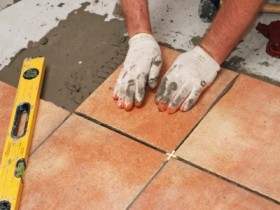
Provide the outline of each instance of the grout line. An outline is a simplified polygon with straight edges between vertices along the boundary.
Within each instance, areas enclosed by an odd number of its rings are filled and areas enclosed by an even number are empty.
[[[144,141],[133,136],[115,128],[109,125],[88,116],[82,113],[75,111],[74,114],[76,114],[81,117],[85,118],[85,119],[97,124],[112,131],[124,136],[146,146],[159,152],[162,153],[167,156],[166,158],[159,167],[151,176],[148,180],[140,190],[135,196],[130,203],[129,203],[127,208],[125,209],[127,210],[132,207],[132,206],[140,196],[147,188],[151,183],[154,179],[162,170],[169,161],[171,158],[177,159],[177,157],[175,154],[176,151],[174,150],[170,153],[167,152],[162,149],[147,143],[147,142]]]
[[[70,112],[68,116],[52,131],[41,143],[30,152],[29,157],[29,158],[43,145],[49,138],[49,137],[53,135],[53,133],[55,133],[64,123],[71,115],[72,113]]]
[[[218,102],[226,95],[233,86],[238,78],[240,74],[239,74],[234,78],[232,80],[225,88],[217,97],[205,113],[197,123],[191,130],[183,139],[183,141],[182,141],[176,146],[175,151],[176,151],[186,142],[188,138],[197,127],[200,123],[207,115]]]
[[[148,187],[155,178],[162,170],[169,161],[170,160],[170,156],[166,158],[160,166],[152,175],[146,183],[142,188],[135,196],[132,201],[131,201],[126,209],[127,210],[131,208],[132,206],[138,199],[141,195]]]
[[[280,201],[279,201],[261,193],[257,191],[251,189],[234,181],[220,175],[216,173],[202,167],[184,159],[178,156],[174,155],[178,160],[183,162],[202,171],[221,179],[225,181],[235,185],[241,188],[257,195],[275,203],[279,205],[280,205]],[[200,123],[212,109],[230,90],[233,86],[240,75],[239,73],[226,87],[213,103],[209,108],[207,112],[204,115],[199,121],[196,125],[189,133],[181,143],[176,147],[175,151],[177,151],[180,147],[180,146],[186,142],[188,138],[191,134],[196,128]]]
[[[182,144],[186,141],[189,136],[200,123],[217,103],[224,97],[233,86],[240,75],[239,73],[226,87],[222,92],[215,100],[203,116],[189,133],[184,139],[176,148],[171,154],[161,149],[133,136],[128,134],[109,125],[101,122],[82,113],[75,111],[74,113],[88,120],[120,134],[131,139],[162,153],[168,156],[166,159],[154,173],[143,187],[136,195],[126,209],[132,208],[132,206],[140,196],[144,192],[154,179],[162,170],[169,161],[172,158],[176,159],[189,165],[204,172],[213,176],[243,189],[259,196],[265,199],[273,202],[280,205],[280,201],[277,200],[259,192],[249,188],[245,186],[227,178],[209,170],[193,163],[180,157],[175,155],[175,151],[177,151]]]
[[[234,68],[234,66],[226,65],[225,66],[223,62],[221,65],[221,67],[222,67],[237,73],[245,75],[250,77],[264,82],[273,85],[280,87],[280,81],[278,81],[274,79],[264,75],[260,75],[256,74],[253,73],[248,71],[240,70],[238,68]]]
[[[204,172],[213,176],[236,186],[250,192],[259,196],[265,199],[273,202],[279,205],[280,205],[280,201],[277,200],[259,192],[248,187],[237,182],[227,178],[214,172],[200,166],[190,161],[184,159],[178,156],[176,156],[178,160],[186,164]]]
[[[168,153],[164,150],[148,143],[143,140],[137,138],[129,134],[115,128],[98,120],[88,116],[82,113],[75,111],[74,113],[81,117],[85,118],[86,119],[99,125],[108,129],[124,136],[137,142],[142,144],[159,152],[165,154],[167,154]]]

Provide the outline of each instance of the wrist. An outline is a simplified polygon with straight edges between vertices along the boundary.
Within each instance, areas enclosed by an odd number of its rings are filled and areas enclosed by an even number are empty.
[[[193,54],[196,59],[197,66],[198,64],[201,70],[202,68],[207,74],[212,75],[213,73],[215,74],[220,70],[220,66],[218,62],[207,52],[201,47],[200,46],[196,46],[192,51]]]
[[[153,35],[148,33],[143,33],[142,32],[134,34],[132,37],[130,37],[128,44],[129,42],[129,46],[135,45],[136,44],[140,42],[143,43],[145,41],[152,42],[156,42],[156,40]]]
[[[220,52],[215,51],[215,49],[211,47],[210,47],[202,42],[199,46],[210,56],[220,65],[224,61],[226,56],[225,56]]]
[[[144,34],[148,34],[153,36],[153,34],[151,30],[143,28],[139,28],[141,29],[133,30],[128,30],[128,34],[129,38],[131,38],[136,35],[139,34],[143,33]]]

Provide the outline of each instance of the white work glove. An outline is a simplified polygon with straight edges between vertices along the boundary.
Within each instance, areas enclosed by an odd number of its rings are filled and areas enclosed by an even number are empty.
[[[157,42],[153,36],[149,34],[144,33],[140,33],[133,36],[129,41],[129,49],[126,57],[121,71],[118,78],[114,91],[114,99],[118,101],[118,106],[128,111],[132,109],[134,105],[138,107],[142,105],[144,98],[146,85],[148,84],[150,88],[154,89],[157,85],[158,78],[162,63],[161,53],[160,48]]]
[[[201,47],[197,46],[193,50],[184,53],[179,56],[175,61],[171,67],[164,76],[156,93],[155,100],[158,105],[159,110],[163,111],[167,110],[168,113],[174,113],[179,107],[181,111],[187,111],[193,107],[198,99],[203,90],[212,83],[220,69],[219,65],[209,54],[204,51]]]

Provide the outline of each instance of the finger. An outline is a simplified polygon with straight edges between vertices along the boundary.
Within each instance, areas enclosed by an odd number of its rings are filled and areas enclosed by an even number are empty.
[[[124,109],[125,107],[124,99],[123,98],[119,98],[118,101],[118,106],[120,109]]]
[[[120,73],[116,82],[116,84],[114,88],[113,94],[113,98],[114,100],[118,100],[119,94],[120,85],[122,80],[126,74],[125,72],[128,72],[124,69],[124,65],[122,65]]]
[[[177,83],[175,82],[171,82],[167,87],[161,98],[158,102],[158,107],[159,111],[166,111],[169,103],[170,103],[176,94],[178,87]]]
[[[145,88],[147,80],[147,75],[143,74],[139,74],[141,75],[138,75],[136,81],[135,98],[135,103],[134,103],[136,107],[138,107],[142,105],[144,100],[145,90]]]
[[[162,63],[162,59],[160,53],[158,56],[154,58],[151,65],[151,69],[150,71],[148,84],[151,89],[154,89],[157,85],[158,81],[159,73],[161,69]]]
[[[168,79],[164,76],[161,82],[160,81],[159,89],[158,87],[155,97],[155,101],[157,105],[162,98],[164,93],[165,93],[166,89],[166,87]]]
[[[127,84],[120,84],[119,88],[118,97],[118,107],[122,109],[125,108],[125,85]]]
[[[113,98],[114,100],[118,100],[118,91],[119,87],[118,86],[120,85],[116,84],[114,88],[113,94]]]
[[[163,77],[156,94],[155,99],[155,103],[158,104],[162,99],[167,88],[168,79],[167,79],[170,74],[171,74],[173,70],[177,68],[178,65],[174,63],[169,70],[165,73],[164,77]]]
[[[171,114],[175,113],[179,108],[188,96],[189,95],[191,91],[191,87],[189,83],[183,83],[185,84],[181,87],[172,100],[169,104],[167,110],[168,113]]]
[[[180,108],[180,111],[187,111],[191,109],[196,103],[201,93],[201,90],[193,90],[187,98],[183,103]]]
[[[158,110],[161,112],[163,112],[167,110],[168,105],[164,103],[160,102],[158,104]]]
[[[129,80],[128,83],[125,95],[125,99],[124,100],[125,104],[124,107],[126,111],[130,111],[133,107],[134,98],[135,94],[135,80]]]

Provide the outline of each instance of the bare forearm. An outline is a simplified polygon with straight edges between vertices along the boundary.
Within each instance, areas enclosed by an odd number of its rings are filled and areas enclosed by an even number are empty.
[[[138,1],[130,0],[121,0],[123,10],[125,17],[126,20],[128,33],[129,37],[130,37],[138,33],[147,33],[152,34],[152,33],[149,16],[147,0],[136,0]]]
[[[232,49],[235,47],[254,20],[262,5],[264,1],[262,0],[225,0],[218,14],[208,32],[205,36],[201,44],[202,49],[203,48],[220,64],[224,61]]]

